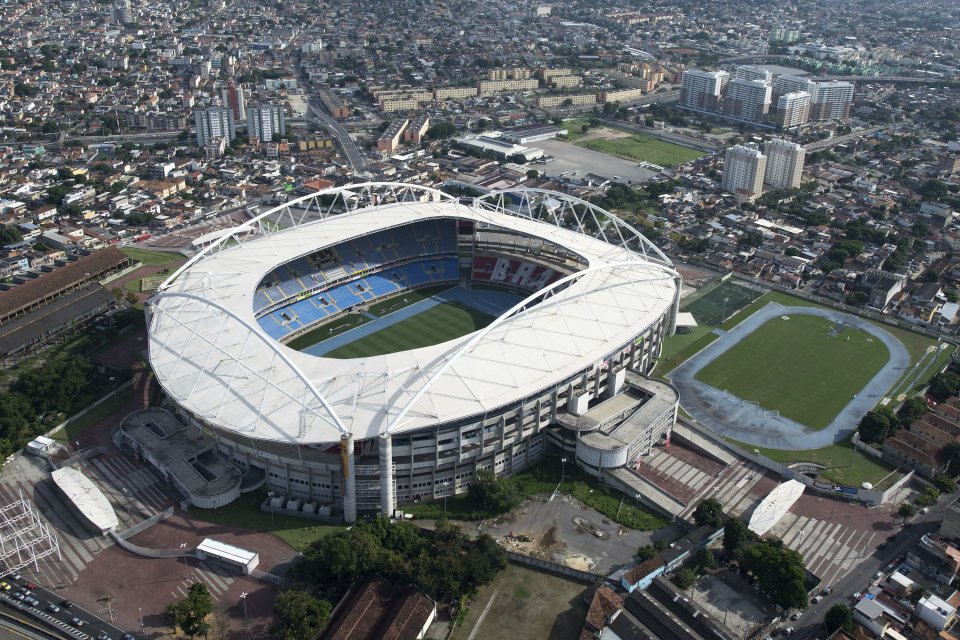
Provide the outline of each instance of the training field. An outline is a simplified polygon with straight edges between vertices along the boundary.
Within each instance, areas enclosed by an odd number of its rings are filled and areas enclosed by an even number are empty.
[[[825,318],[803,314],[786,318],[776,317],[767,321],[729,350],[705,366],[694,376],[696,380],[760,405],[765,410],[778,412],[784,417],[814,429],[825,428],[851,400],[886,364],[890,355],[887,347],[864,330],[847,327],[836,333],[837,323]]]
[[[491,322],[495,317],[457,301],[444,302],[362,338],[337,348],[325,354],[326,357],[343,359],[369,357],[429,346],[466,335],[482,328]]]
[[[696,293],[692,294],[693,301],[683,303],[683,310],[692,313],[699,324],[717,326],[736,312],[745,307],[764,294],[729,281],[721,283],[702,294]]]
[[[635,161],[645,161],[665,167],[670,167],[688,162],[704,155],[703,152],[667,142],[642,134],[633,134],[627,136],[605,139],[600,138],[579,140],[575,144],[592,150]]]

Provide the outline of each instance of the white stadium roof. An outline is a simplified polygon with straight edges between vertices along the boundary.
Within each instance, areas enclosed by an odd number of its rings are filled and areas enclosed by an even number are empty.
[[[669,267],[646,260],[638,253],[552,224],[463,204],[434,195],[433,201],[397,202],[372,206],[220,246],[191,262],[169,280],[150,305],[150,361],[160,383],[173,399],[211,424],[256,439],[292,443],[336,442],[346,432],[365,439],[390,430],[395,433],[484,414],[539,392],[603,360],[670,311],[677,290],[676,275]],[[508,317],[509,312],[480,332],[442,344],[363,359],[335,359],[314,356],[282,346],[259,329],[252,306],[256,285],[277,265],[376,230],[436,217],[452,217],[507,227],[563,245],[584,258],[589,268],[571,277],[571,284],[528,310]]]

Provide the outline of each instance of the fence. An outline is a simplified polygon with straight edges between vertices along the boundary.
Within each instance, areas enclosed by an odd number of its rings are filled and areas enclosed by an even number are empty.
[[[563,578],[571,579],[589,585],[597,584],[602,581],[602,577],[591,573],[571,568],[552,562],[527,556],[513,552],[507,551],[506,553],[509,561],[515,564],[526,566],[531,568]]]
[[[121,392],[131,387],[133,383],[133,379],[131,378],[95,402],[62,422],[46,433],[46,437],[51,437],[63,429],[72,422],[82,417],[92,410]]]
[[[132,537],[147,529],[157,523],[171,516],[174,511],[173,507],[168,507],[167,509],[148,518],[125,530],[119,536],[125,539]]]
[[[895,491],[912,478],[913,472],[909,472],[891,487],[882,492],[852,487],[839,487],[823,485],[798,470],[760,454],[758,450],[748,451],[726,441],[714,438],[712,433],[708,433],[692,423],[679,419],[682,424],[703,439],[732,452],[736,455],[749,460],[787,479],[794,479],[811,489],[826,497],[854,499],[874,506],[879,505],[890,499]]]

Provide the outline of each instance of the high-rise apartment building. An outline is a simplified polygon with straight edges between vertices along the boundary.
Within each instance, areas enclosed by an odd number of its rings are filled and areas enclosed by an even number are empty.
[[[213,140],[217,138],[224,138],[228,144],[235,136],[235,122],[232,111],[224,106],[205,109],[199,109],[195,111],[196,138],[199,147],[205,147]]]
[[[767,142],[764,147],[764,154],[766,158],[766,163],[763,181],[772,188],[785,190],[799,187],[805,158],[805,149],[801,145],[780,139],[774,139]]]
[[[761,67],[747,65],[736,67],[734,78],[736,79],[753,80],[759,80],[770,83],[772,79],[772,75],[770,71]]]
[[[242,86],[230,81],[222,90],[222,96],[223,106],[231,109],[235,122],[240,122],[246,118],[246,112],[245,97]]]
[[[726,149],[723,174],[721,182],[721,189],[736,194],[738,201],[750,201],[761,195],[764,175],[766,166],[766,158],[757,148],[738,145]]]
[[[250,140],[258,140],[262,142],[269,142],[281,138],[285,135],[285,115],[283,106],[269,104],[247,109],[247,135]]]
[[[854,86],[851,82],[839,81],[814,83],[815,90],[812,96],[810,119],[818,121],[837,120],[845,120],[849,118],[854,92]]]
[[[805,91],[810,94],[812,101],[815,90],[815,83],[807,77],[791,75],[780,75],[773,82],[773,92],[774,96],[778,97],[788,93]]]
[[[811,101],[811,97],[808,91],[796,91],[781,95],[777,101],[776,116],[776,122],[778,127],[787,129],[803,125],[809,120]]]
[[[126,24],[132,22],[131,4],[129,0],[115,0],[111,13],[115,22],[121,24]]]
[[[716,111],[730,77],[730,73],[723,71],[708,72],[695,69],[688,69],[683,72],[681,80],[680,100],[679,104],[683,107],[705,111]]]
[[[771,100],[771,87],[769,83],[761,79],[750,80],[742,78],[734,78],[727,86],[723,102],[723,113],[731,117],[751,122],[758,122],[768,113]]]

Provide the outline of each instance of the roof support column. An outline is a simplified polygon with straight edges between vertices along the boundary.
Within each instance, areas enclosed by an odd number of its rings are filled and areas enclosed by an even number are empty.
[[[392,458],[392,435],[389,433],[382,433],[379,437],[380,494],[381,500],[381,513],[388,518],[392,516],[394,512],[395,501],[394,490],[394,478]]]
[[[678,273],[674,279],[676,285],[673,302],[670,313],[669,319],[669,323],[666,334],[671,336],[675,335],[677,319],[679,313],[680,303],[680,298],[682,286],[682,278]]]
[[[346,434],[341,437],[341,486],[343,517],[346,524],[354,524],[357,519],[354,443],[352,435]]]

